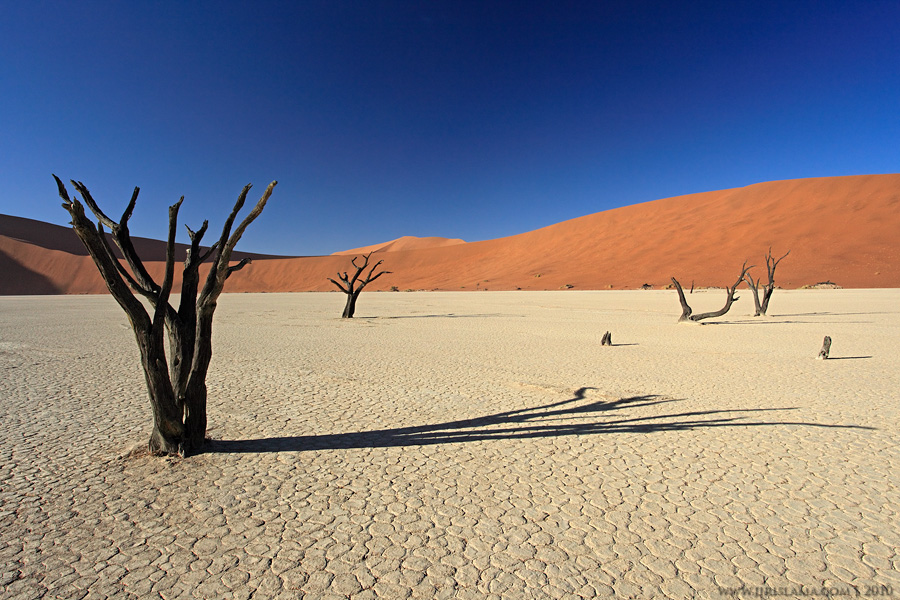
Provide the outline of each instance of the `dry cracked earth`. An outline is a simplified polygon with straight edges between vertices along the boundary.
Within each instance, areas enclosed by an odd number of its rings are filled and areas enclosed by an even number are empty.
[[[0,298],[0,598],[193,598],[694,598],[747,597],[763,588],[783,593],[852,591],[868,597],[900,595],[900,463],[896,366],[900,328],[900,291],[870,291],[863,310],[849,291],[785,292],[773,298],[773,318],[754,321],[740,304],[715,325],[677,325],[677,298],[665,292],[573,293],[364,293],[355,320],[339,320],[342,298],[336,294],[225,295],[217,315],[210,393],[209,452],[184,459],[150,457],[141,451],[149,433],[149,410],[133,337],[121,311],[109,297]],[[824,334],[832,335],[834,361],[813,361]],[[600,347],[600,336],[609,329],[615,346]]]

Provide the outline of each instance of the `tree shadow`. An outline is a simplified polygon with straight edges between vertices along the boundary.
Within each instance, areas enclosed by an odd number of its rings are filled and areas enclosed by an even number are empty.
[[[894,312],[884,311],[854,312],[835,312],[823,311],[821,312],[798,313],[792,314],[773,314],[768,316],[775,318],[780,317],[793,317],[816,316],[847,316],[870,315],[874,315],[895,314]]]
[[[448,313],[446,314],[422,314],[418,315],[414,314],[410,315],[384,316],[365,317],[365,318],[376,319],[406,319],[429,318],[476,318],[499,317],[524,317],[524,315],[517,315],[497,313],[475,314],[462,314]]]
[[[577,389],[572,398],[538,407],[509,411],[473,418],[428,425],[320,435],[274,437],[245,440],[209,440],[204,451],[212,453],[240,453],[293,452],[314,450],[402,447],[510,439],[522,439],[614,433],[647,433],[694,430],[699,428],[789,425],[870,430],[875,428],[853,425],[838,425],[790,421],[752,421],[744,414],[792,410],[797,408],[730,409],[681,412],[657,415],[629,417],[622,411],[683,401],[654,395],[646,395],[610,400],[586,401],[585,395],[590,386]]]
[[[846,325],[847,324],[870,324],[874,322],[870,321],[825,321],[803,320],[779,320],[781,316],[770,316],[769,318],[761,319],[749,317],[745,319],[732,319],[713,321],[703,321],[698,323],[701,325],[773,325],[796,324],[815,324],[819,325],[838,324]]]
[[[849,357],[830,357],[827,359],[828,361],[837,360],[851,360],[870,359],[874,357],[870,356],[851,356]]]

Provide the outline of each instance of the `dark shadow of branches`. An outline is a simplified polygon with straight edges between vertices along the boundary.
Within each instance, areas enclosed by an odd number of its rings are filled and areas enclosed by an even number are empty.
[[[583,387],[577,390],[572,398],[537,407],[503,412],[480,417],[427,425],[367,431],[318,435],[274,437],[245,440],[209,440],[206,452],[229,453],[277,452],[338,449],[399,447],[470,442],[487,440],[520,439],[617,433],[647,433],[694,430],[699,428],[791,425],[813,427],[874,429],[855,425],[837,425],[792,421],[751,421],[746,413],[761,413],[792,410],[797,408],[740,409],[692,411],[646,416],[627,416],[626,410],[678,402],[682,400],[665,398],[655,395],[646,395],[610,400],[585,401],[586,391],[592,388]]]
[[[793,314],[770,314],[769,316],[774,318],[781,317],[794,317],[817,316],[846,316],[869,315],[874,315],[895,314],[895,311],[879,311],[857,312],[834,312],[822,311],[820,312],[797,313]]]
[[[359,317],[364,318],[381,320],[410,319],[433,318],[478,318],[501,317],[509,317],[524,318],[525,315],[496,313],[474,314],[464,314],[447,313],[443,314],[418,314],[387,316]]]
[[[729,319],[714,321],[705,321],[698,323],[701,325],[774,325],[797,324],[815,324],[819,325],[840,324],[870,324],[874,322],[870,321],[829,321],[807,320],[782,320],[777,316],[770,316],[769,318],[763,319],[749,317],[746,319]]]

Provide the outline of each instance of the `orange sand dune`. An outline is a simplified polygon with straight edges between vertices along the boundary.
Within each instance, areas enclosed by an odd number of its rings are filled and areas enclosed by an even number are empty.
[[[597,213],[514,236],[486,241],[422,247],[394,242],[357,249],[361,253],[380,248],[379,258],[392,273],[375,281],[369,289],[438,289],[449,290],[558,289],[567,285],[580,289],[636,288],[646,283],[662,288],[673,275],[686,285],[721,286],[733,283],[745,259],[759,266],[752,272],[764,277],[764,256],[770,245],[777,256],[792,251],[777,270],[777,284],[788,289],[828,280],[847,288],[900,287],[900,174],[791,180],[763,183],[740,188],[680,196]],[[106,290],[88,257],[74,252],[69,244],[43,245],[28,238],[27,231],[11,237],[2,224],[11,217],[0,217],[0,294],[99,293]],[[229,279],[228,292],[335,290],[327,278],[351,267],[349,251],[333,256],[259,259]],[[162,273],[162,264],[151,264],[151,272]]]
[[[0,295],[61,294],[91,294],[106,292],[106,287],[86,249],[71,228],[13,216],[0,215]],[[163,276],[166,244],[162,241],[133,236],[132,242],[151,274],[159,279]],[[237,260],[247,257],[257,260],[274,258],[272,256],[236,251],[232,256]],[[175,258],[180,262],[185,259],[187,246],[183,244],[176,244]],[[111,241],[110,246],[116,248]]]
[[[427,248],[443,247],[453,245],[466,243],[461,239],[454,239],[439,237],[426,237],[405,236],[388,242],[333,253],[333,255],[357,255],[366,254],[372,252],[391,252],[407,250],[415,250]]]

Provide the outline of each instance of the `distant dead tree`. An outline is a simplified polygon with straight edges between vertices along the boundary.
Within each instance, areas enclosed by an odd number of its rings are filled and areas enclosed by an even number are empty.
[[[681,284],[673,277],[671,279],[677,290],[682,310],[682,314],[678,321],[692,321],[697,322],[702,320],[721,316],[727,313],[732,305],[738,298],[735,294],[737,286],[744,280],[744,276],[751,267],[747,266],[745,261],[740,275],[735,283],[730,287],[726,288],[727,294],[725,305],[717,311],[698,314],[694,315],[692,309],[687,303]]]
[[[762,286],[763,290],[763,297],[761,302],[759,296],[760,278],[754,282],[753,278],[748,272],[745,276],[744,279],[748,287],[752,292],[755,306],[755,312],[754,316],[766,316],[770,299],[775,288],[774,272],[777,266],[785,257],[789,255],[790,251],[775,261],[770,247],[766,255],[766,262],[768,277],[768,284]]]
[[[199,246],[208,226],[207,220],[196,233],[188,228],[191,243],[185,260],[179,304],[177,309],[169,303],[174,277],[175,238],[178,212],[184,197],[169,208],[169,221],[164,278],[161,285],[153,280],[136,252],[129,233],[128,224],[139,193],[137,186],[119,222],[115,222],[103,213],[83,183],[71,182],[98,221],[97,227],[86,215],[83,206],[77,199],[71,199],[63,183],[54,175],[64,207],[72,217],[71,225],[91,255],[111,294],[126,313],[133,328],[139,349],[152,409],[153,426],[148,447],[153,454],[180,455],[199,451],[205,440],[207,421],[207,392],[206,379],[212,355],[212,324],[218,298],[228,277],[251,261],[246,258],[229,267],[232,251],[248,226],[261,214],[277,182],[273,181],[252,210],[232,233],[233,224],[246,199],[250,185],[244,187],[223,227],[220,239],[204,252]],[[103,227],[108,228],[127,265],[127,269],[114,254]],[[199,267],[210,257],[210,269],[201,290]],[[151,316],[134,293],[144,298],[152,308]],[[170,354],[168,362],[165,347],[165,332],[168,336]]]
[[[354,257],[351,262],[357,271],[349,278],[347,272],[337,274],[341,282],[328,278],[334,284],[343,292],[347,295],[346,305],[342,314],[342,318],[352,318],[355,312],[357,299],[365,287],[367,285],[382,275],[391,272],[387,271],[381,271],[376,274],[375,271],[384,261],[380,260],[371,267],[368,274],[361,279],[360,277],[368,266],[372,252],[363,255],[364,261],[360,266],[355,263],[359,257]]]

